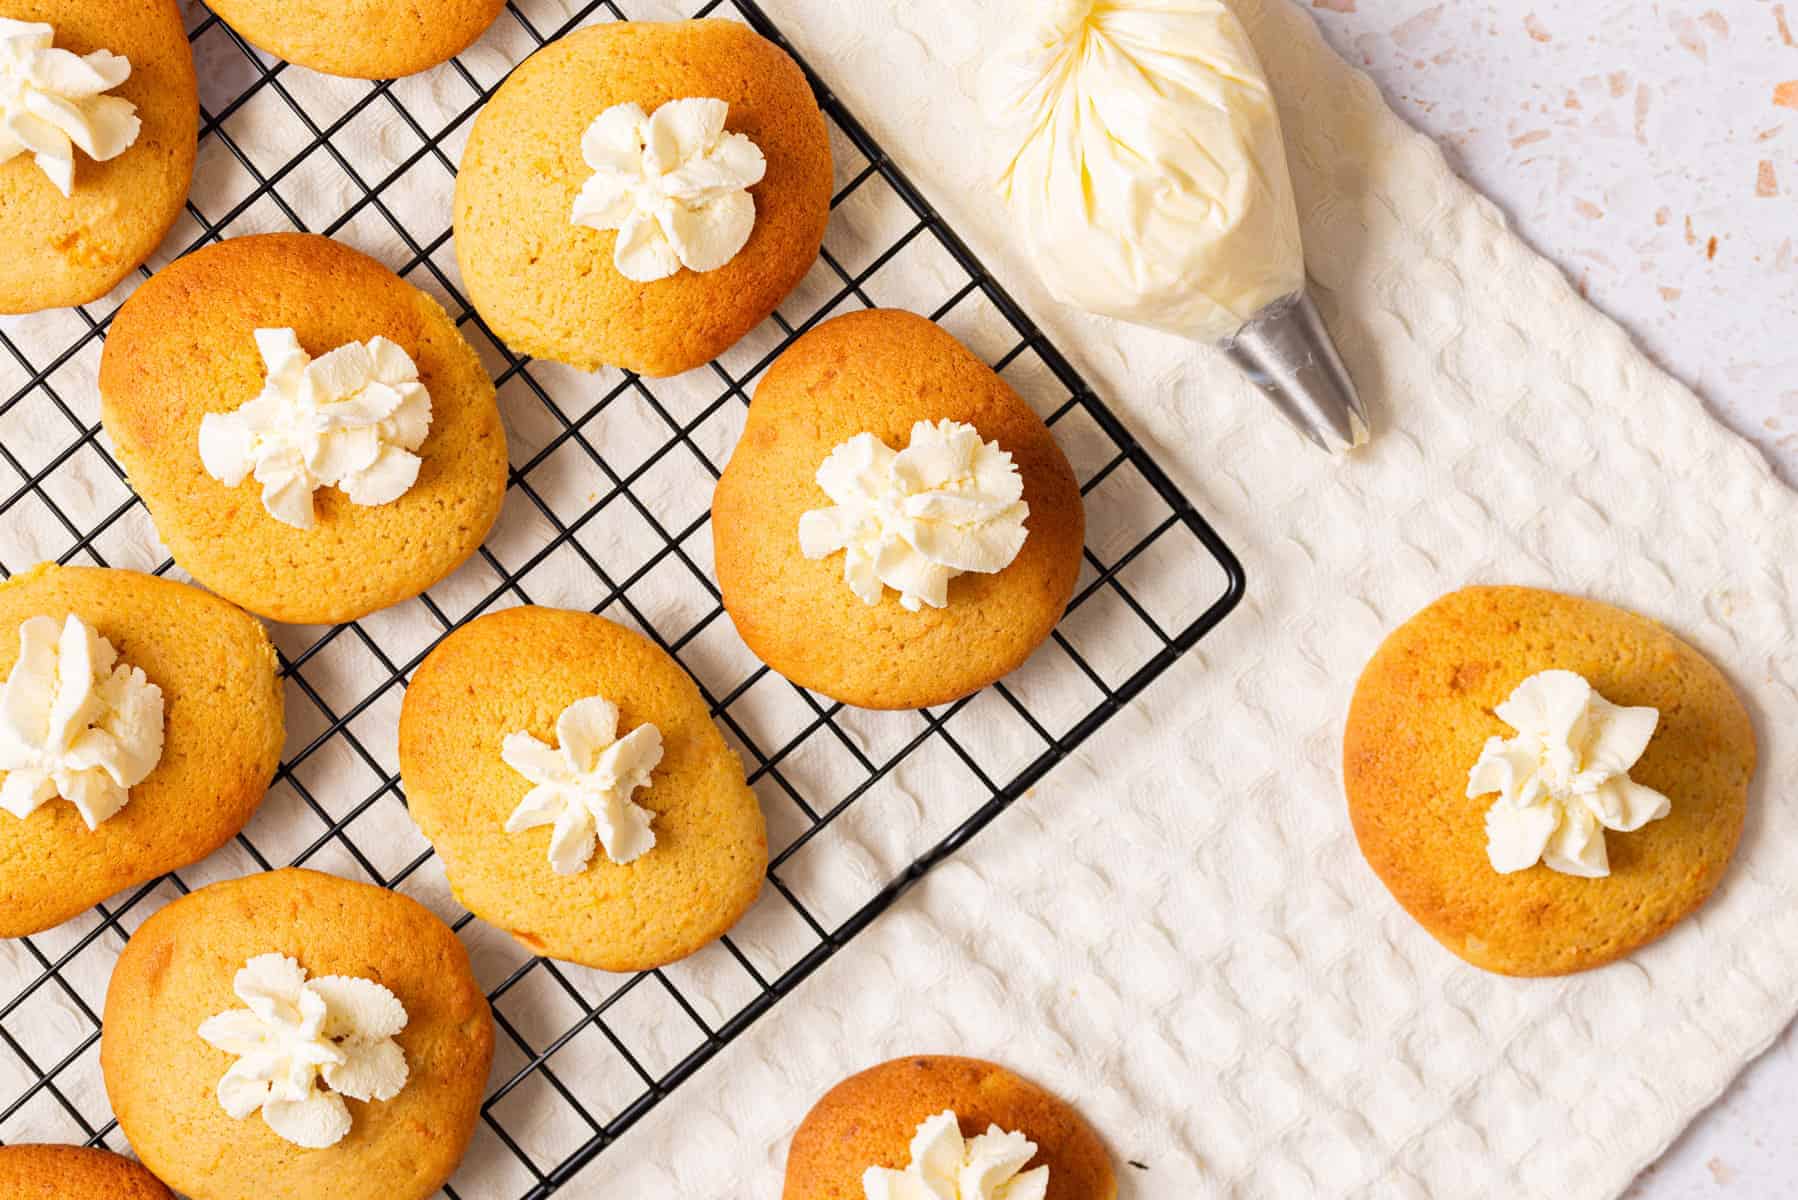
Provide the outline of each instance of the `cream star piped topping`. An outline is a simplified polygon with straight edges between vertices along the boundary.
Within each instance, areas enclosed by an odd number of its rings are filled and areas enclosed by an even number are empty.
[[[816,472],[816,481],[835,506],[804,512],[797,529],[802,553],[811,560],[844,551],[844,576],[853,593],[869,606],[879,604],[885,586],[899,592],[901,605],[910,611],[947,606],[949,581],[964,572],[995,573],[1011,565],[1028,537],[1022,478],[1010,454],[982,438],[973,425],[945,420],[914,423],[907,448],[897,452],[871,433],[861,433],[835,448]]]
[[[61,624],[48,617],[33,617],[19,626],[20,653],[0,693],[0,808],[23,820],[58,796],[72,803],[91,832],[127,805],[130,790],[147,778],[159,763],[164,747],[164,697],[141,670],[120,662],[112,644],[72,613]]]
[[[407,1011],[390,989],[363,978],[333,975],[309,980],[305,969],[293,958],[271,952],[251,959],[235,975],[234,992],[246,1007],[223,1012],[204,1021],[197,1032],[205,1041],[237,1059],[218,1082],[218,1101],[231,1117],[242,1120],[257,1112],[278,1136],[303,1148],[320,1149],[334,1145],[350,1132],[353,1118],[344,1097],[364,1102],[392,1100],[404,1087],[410,1075],[403,1050],[394,1039],[407,1025]]]
[[[557,874],[578,874],[591,861],[596,845],[602,846],[608,859],[623,866],[655,847],[651,813],[630,799],[637,789],[648,787],[663,752],[661,733],[653,724],[640,725],[621,738],[618,734],[619,711],[611,702],[596,696],[571,703],[559,716],[556,727],[558,746],[553,748],[526,732],[510,734],[501,746],[504,761],[534,785],[505,822],[506,832],[515,833],[545,825],[553,826],[548,857]]]
[[[268,373],[261,393],[232,412],[206,414],[199,430],[199,452],[206,471],[227,487],[236,487],[251,475],[261,484],[264,508],[277,520],[301,530],[315,527],[314,493],[318,488],[337,486],[357,505],[376,506],[395,501],[414,486],[422,464],[418,453],[432,425],[432,404],[414,361],[399,345],[383,337],[348,343],[315,360],[304,351],[293,329],[258,329],[253,336]]]
[[[1490,737],[1471,772],[1466,792],[1469,799],[1499,793],[1487,813],[1488,856],[1494,869],[1502,874],[1523,870],[1539,862],[1559,872],[1599,878],[1610,873],[1604,831],[1630,832],[1670,812],[1667,796],[1632,781],[1628,774],[1648,746],[1658,723],[1658,711],[1647,707],[1619,708],[1597,693],[1586,679],[1568,670],[1548,670],[1526,678],[1494,712],[1517,732],[1511,739]]]
[[[0,18],[0,164],[28,152],[65,198],[73,194],[76,148],[96,162],[108,161],[124,153],[137,139],[142,128],[135,104],[123,98],[104,94],[124,84],[133,70],[127,58],[102,49],[83,56],[54,47],[55,29],[47,24]]]
[[[1004,1131],[997,1125],[970,1139],[963,1138],[955,1111],[945,1111],[919,1124],[911,1144],[911,1163],[903,1170],[871,1166],[862,1177],[865,1200],[1045,1200],[1050,1173],[1047,1165],[1024,1170],[1039,1148],[1021,1133]]]
[[[665,102],[651,116],[635,103],[616,105],[599,114],[581,140],[584,159],[593,172],[576,199],[571,218],[575,224],[617,233],[613,264],[627,279],[645,283],[665,279],[684,268],[697,272],[714,271],[732,260],[747,244],[756,220],[756,205],[748,189],[763,180],[767,164],[761,151],[747,136],[724,130],[729,105],[718,99],[686,98]]]

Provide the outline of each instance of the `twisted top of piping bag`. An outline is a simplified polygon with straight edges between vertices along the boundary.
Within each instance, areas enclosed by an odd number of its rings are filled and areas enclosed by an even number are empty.
[[[1303,248],[1275,99],[1246,31],[1223,0],[1056,0],[1007,52],[994,59],[983,80],[983,98],[992,120],[1016,140],[999,182],[1051,293],[1075,307],[1223,347],[1300,430],[1329,450],[1345,449],[1365,439],[1365,417],[1355,390],[1305,290]]]

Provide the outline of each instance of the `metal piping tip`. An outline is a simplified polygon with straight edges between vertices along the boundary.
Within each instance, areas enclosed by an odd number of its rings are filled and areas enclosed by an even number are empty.
[[[1326,451],[1336,455],[1365,443],[1370,435],[1366,408],[1315,305],[1304,291],[1272,303],[1252,317],[1239,332],[1219,346],[1294,427]]]

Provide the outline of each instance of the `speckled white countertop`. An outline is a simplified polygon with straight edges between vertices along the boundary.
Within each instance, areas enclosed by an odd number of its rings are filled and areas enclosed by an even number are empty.
[[[1592,302],[1621,321],[1657,361],[1700,393],[1717,416],[1762,447],[1786,482],[1798,486],[1798,4],[1759,0],[1599,0],[1561,5],[1510,0],[1308,0],[1334,47],[1373,75],[1398,111],[1438,140],[1462,174],[1505,209],[1521,234],[1566,270]],[[1629,1200],[1798,1196],[1798,1035],[1789,1030],[1629,1193]]]
[[[1334,47],[1373,75],[1397,110],[1440,142],[1461,174],[1505,209],[1520,232],[1573,277],[1591,301],[1628,326],[1652,357],[1700,393],[1720,418],[1761,445],[1788,483],[1798,484],[1798,2],[1770,0],[1598,0],[1562,5],[1517,0],[1307,0]]]

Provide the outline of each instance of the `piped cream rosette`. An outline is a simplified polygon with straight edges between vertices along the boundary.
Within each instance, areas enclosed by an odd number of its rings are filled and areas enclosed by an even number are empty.
[[[1604,831],[1631,832],[1670,813],[1670,798],[1631,780],[1628,774],[1648,746],[1659,720],[1654,707],[1619,707],[1604,699],[1583,676],[1564,670],[1548,670],[1526,678],[1494,712],[1517,732],[1511,739],[1490,738],[1469,775],[1468,798],[1498,793],[1486,816],[1489,858],[1495,871],[1507,873],[1528,869],[1539,861],[1554,870],[1587,878],[1610,874]]]
[[[636,790],[647,787],[664,751],[660,731],[654,724],[641,724],[620,738],[618,707],[598,696],[577,701],[563,710],[556,724],[558,746],[552,747],[523,731],[505,737],[502,759],[533,785],[504,824],[508,834],[548,825],[553,827],[548,858],[557,875],[574,875],[585,869],[599,846],[611,862],[624,866],[655,847],[651,813],[631,799]]]
[[[117,158],[136,142],[142,128],[135,104],[123,98],[105,94],[121,86],[131,75],[132,67],[127,58],[101,49],[83,56],[54,47],[55,29],[47,24],[0,18],[0,164],[28,153],[65,198],[73,194],[76,149],[97,163]]]
[[[18,627],[20,653],[0,693],[0,808],[21,820],[60,796],[74,805],[91,832],[127,804],[130,790],[149,776],[160,761],[165,742],[163,692],[140,670],[121,662],[112,644],[72,613],[60,624],[48,617],[33,617]]]
[[[683,269],[707,273],[728,264],[747,244],[756,220],[756,205],[748,189],[761,182],[767,169],[763,153],[746,135],[725,131],[728,103],[710,98],[682,98],[664,103],[651,115],[636,103],[618,104],[599,114],[582,137],[583,157],[593,173],[575,200],[572,222],[601,231],[617,231],[613,265],[629,280],[648,284],[671,276]]]
[[[408,1024],[405,1007],[387,987],[351,975],[311,978],[296,960],[273,952],[250,959],[234,978],[234,991],[244,1006],[212,1016],[199,1027],[200,1038],[235,1058],[217,1086],[218,1102],[232,1118],[242,1120],[258,1112],[277,1135],[305,1149],[327,1149],[349,1134],[353,1119],[344,1097],[366,1102],[392,1100],[404,1087],[410,1074],[403,1050],[393,1039]]]
[[[955,1111],[944,1111],[919,1124],[911,1145],[911,1162],[902,1170],[871,1166],[862,1177],[865,1200],[1045,1200],[1051,1171],[1046,1165],[1024,1170],[1037,1153],[1037,1146],[1022,1134],[991,1125],[984,1134],[964,1139]]]
[[[234,412],[206,414],[199,430],[199,451],[205,469],[227,487],[235,487],[252,475],[262,487],[263,505],[273,518],[299,529],[314,528],[313,492],[322,487],[339,487],[355,505],[378,506],[400,498],[416,483],[421,464],[418,454],[433,420],[430,398],[413,360],[399,345],[383,337],[348,343],[315,360],[302,348],[294,329],[258,329],[253,336],[268,373],[262,392]]]
[[[812,560],[844,552],[844,577],[858,598],[868,605],[879,604],[884,588],[893,588],[908,611],[947,606],[949,580],[965,572],[995,573],[1010,565],[1026,542],[1029,507],[1023,500],[1023,481],[1011,456],[968,424],[946,420],[915,422],[907,448],[897,452],[871,433],[862,433],[838,446],[819,468],[815,479],[835,505],[803,513],[798,530],[802,552]]]

